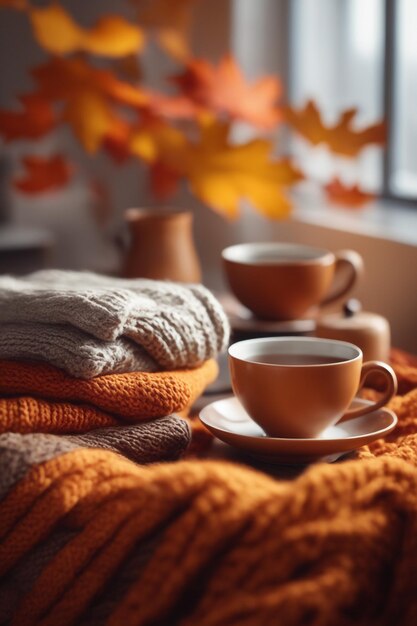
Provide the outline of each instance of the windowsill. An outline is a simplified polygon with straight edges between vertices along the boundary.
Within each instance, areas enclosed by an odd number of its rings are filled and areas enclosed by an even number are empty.
[[[417,246],[417,206],[408,208],[394,201],[376,201],[361,209],[350,209],[328,204],[326,205],[322,198],[314,198],[311,194],[296,191],[293,196],[294,204],[293,218],[297,221],[371,237],[393,241],[412,246]]]

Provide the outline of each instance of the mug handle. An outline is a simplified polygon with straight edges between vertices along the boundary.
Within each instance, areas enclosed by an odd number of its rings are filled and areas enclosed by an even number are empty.
[[[320,304],[320,306],[325,306],[338,300],[348,293],[352,288],[363,271],[363,260],[360,254],[352,250],[343,250],[335,253],[336,262],[335,269],[336,274],[343,266],[347,266],[349,269],[349,273],[347,277],[346,283],[334,292],[329,294]]]
[[[388,364],[378,361],[368,361],[362,365],[360,382],[358,390],[359,392],[364,385],[366,378],[372,373],[379,373],[385,378],[386,388],[382,397],[374,403],[354,409],[348,410],[339,421],[339,423],[374,411],[386,405],[389,401],[397,392],[397,379],[394,371]]]

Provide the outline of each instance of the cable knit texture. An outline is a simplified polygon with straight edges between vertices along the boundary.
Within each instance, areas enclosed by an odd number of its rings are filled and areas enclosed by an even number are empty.
[[[20,626],[97,626],[105,623],[111,626],[265,626],[415,626],[417,622],[417,388],[411,385],[407,392],[391,401],[399,417],[399,428],[386,438],[360,450],[355,459],[330,465],[317,463],[293,481],[280,481],[236,464],[216,461],[186,460],[171,464],[139,466],[112,451],[87,448],[79,437],[71,438],[29,434],[2,434],[0,441],[0,622]],[[399,364],[404,384],[416,377],[416,369],[404,362]]]
[[[0,278],[0,358],[33,359],[46,361],[79,378],[91,378],[102,374],[119,372],[171,370],[193,367],[214,356],[226,348],[229,336],[229,324],[221,306],[210,292],[201,285],[187,285],[142,279],[128,280],[102,276],[93,273],[48,270],[29,275],[22,279],[5,276]]]

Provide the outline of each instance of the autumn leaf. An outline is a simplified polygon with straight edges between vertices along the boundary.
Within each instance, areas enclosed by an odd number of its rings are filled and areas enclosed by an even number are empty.
[[[146,107],[151,114],[155,116],[159,116],[167,119],[182,120],[197,119],[202,113],[201,107],[193,102],[187,97],[180,95],[167,95],[153,91],[148,90],[144,92],[147,94],[149,100]]]
[[[73,98],[68,100],[64,109],[63,118],[70,124],[75,135],[88,153],[95,153],[100,147],[105,137],[110,131],[113,125],[117,119],[108,103],[106,99],[93,90],[85,90],[74,94]]]
[[[236,62],[231,56],[227,56],[222,59],[217,67],[202,59],[193,60],[189,62],[185,71],[182,75],[172,78],[182,92],[196,103],[209,109],[229,116],[233,119],[243,120],[255,126],[265,129],[272,129],[281,119],[281,113],[276,104],[281,92],[281,88],[278,78],[271,76],[261,78],[251,84],[247,82]]]
[[[313,101],[308,101],[303,109],[299,110],[288,107],[284,110],[286,119],[293,129],[314,145],[324,143],[336,154],[349,157],[354,157],[366,146],[372,144],[384,144],[386,135],[385,124],[381,122],[359,130],[352,128],[353,121],[357,114],[358,110],[354,108],[344,111],[335,125],[327,127],[323,122],[319,109]]]
[[[0,8],[4,7],[7,8],[23,11],[27,9],[28,4],[27,0],[0,0]]]
[[[127,161],[131,154],[130,145],[130,139],[133,131],[132,124],[120,118],[114,120],[110,128],[103,138],[102,146],[117,164],[121,164]]]
[[[271,157],[272,144],[265,140],[254,140],[242,145],[230,145],[227,138],[229,129],[227,125],[214,124],[202,129],[200,142],[191,146],[184,158],[186,174],[193,193],[201,200],[216,210],[221,214],[230,218],[237,218],[239,201],[246,198],[263,216],[274,219],[286,217],[290,210],[290,203],[283,189],[298,181],[303,177],[286,161],[273,161]]]
[[[237,218],[239,203],[243,198],[252,203],[259,212],[270,218],[284,217],[289,213],[290,203],[283,190],[303,177],[287,160],[277,161],[271,158],[272,144],[265,140],[255,140],[243,145],[231,145],[228,139],[229,125],[215,122],[202,126],[200,141],[193,143],[177,131],[170,135],[171,128],[160,131],[159,140],[152,134],[154,142],[153,151],[149,151],[148,156],[152,155],[151,163],[164,165],[164,175],[183,177],[187,179],[193,192],[199,199],[213,208],[222,215],[231,218]],[[143,143],[144,136],[136,136],[137,144],[133,143],[132,151],[138,153],[139,138]],[[154,181],[154,189],[158,189],[157,181]],[[162,187],[167,183],[164,179]]]
[[[366,204],[374,200],[375,200],[375,195],[362,191],[358,185],[347,186],[337,177],[324,186],[324,188],[327,198],[334,204],[342,205],[345,207],[354,209],[361,208]]]
[[[162,48],[175,59],[181,62],[184,62],[191,57],[191,53],[187,39],[189,38],[180,32],[168,28],[164,29],[160,28],[157,34],[157,38],[161,47]]]
[[[88,152],[93,153],[97,151],[108,136],[112,135],[120,122],[118,112],[113,105],[118,104],[137,108],[149,101],[149,97],[140,89],[120,80],[107,70],[98,69],[90,65],[83,59],[65,59],[53,58],[44,64],[35,68],[32,72],[40,92],[44,97],[63,104],[63,119],[71,125],[74,133]]]
[[[183,62],[191,56],[188,40],[190,31],[192,15],[192,10],[197,0],[148,0],[147,2],[143,0],[130,0],[139,6],[139,23],[148,30],[153,31],[160,46],[176,59]]]
[[[137,26],[116,15],[102,16],[92,28],[86,29],[80,27],[64,9],[57,4],[52,4],[44,8],[31,8],[29,14],[34,35],[40,46],[51,54],[60,55],[65,55],[77,52],[85,52],[97,55],[115,58],[125,56],[141,50],[144,44],[144,36],[142,30]]]
[[[55,127],[57,122],[54,111],[49,101],[43,97],[37,94],[29,94],[18,97],[23,107],[20,111],[14,111],[0,110],[0,134],[6,141],[10,141],[20,139],[36,139],[41,137],[49,132]]]
[[[187,153],[189,142],[186,136],[177,128],[170,125],[164,120],[152,115],[145,115],[141,123],[133,132],[130,139],[130,148],[131,154],[141,159],[148,165],[150,174],[150,186],[153,193],[159,200],[166,200],[174,194],[180,180],[185,174],[183,167],[183,158]]]
[[[179,172],[180,167],[179,162],[187,151],[188,141],[184,134],[178,129],[157,118],[150,117],[144,119],[144,120],[132,134],[130,141],[130,149],[132,154],[150,164],[154,164],[158,162],[163,162],[165,166]]]
[[[58,189],[66,186],[71,178],[73,171],[73,166],[66,161],[61,155],[50,156],[52,157],[31,156],[23,157],[23,164],[26,171],[21,177],[14,180],[13,183],[14,188],[25,194],[32,194],[41,193]]]
[[[96,68],[89,64],[85,59],[79,58],[66,59],[52,58],[45,63],[32,69],[31,73],[38,85],[40,91],[44,96],[53,100],[67,100],[72,98],[74,93],[85,90],[92,90],[120,104],[132,107],[139,107],[148,103],[149,98],[142,89],[120,80],[110,71]]]

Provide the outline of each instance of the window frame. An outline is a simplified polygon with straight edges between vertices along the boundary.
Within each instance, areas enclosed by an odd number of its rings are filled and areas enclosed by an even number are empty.
[[[397,59],[396,52],[396,47],[398,30],[397,26],[398,22],[398,3],[394,0],[384,0],[384,62],[383,85],[384,89],[383,96],[383,113],[387,128],[387,137],[383,157],[383,185],[381,197],[388,200],[393,200],[408,205],[415,205],[417,201],[417,196],[403,194],[399,195],[393,191],[392,184],[394,165],[394,127],[395,105],[395,88],[396,78],[395,71]]]

